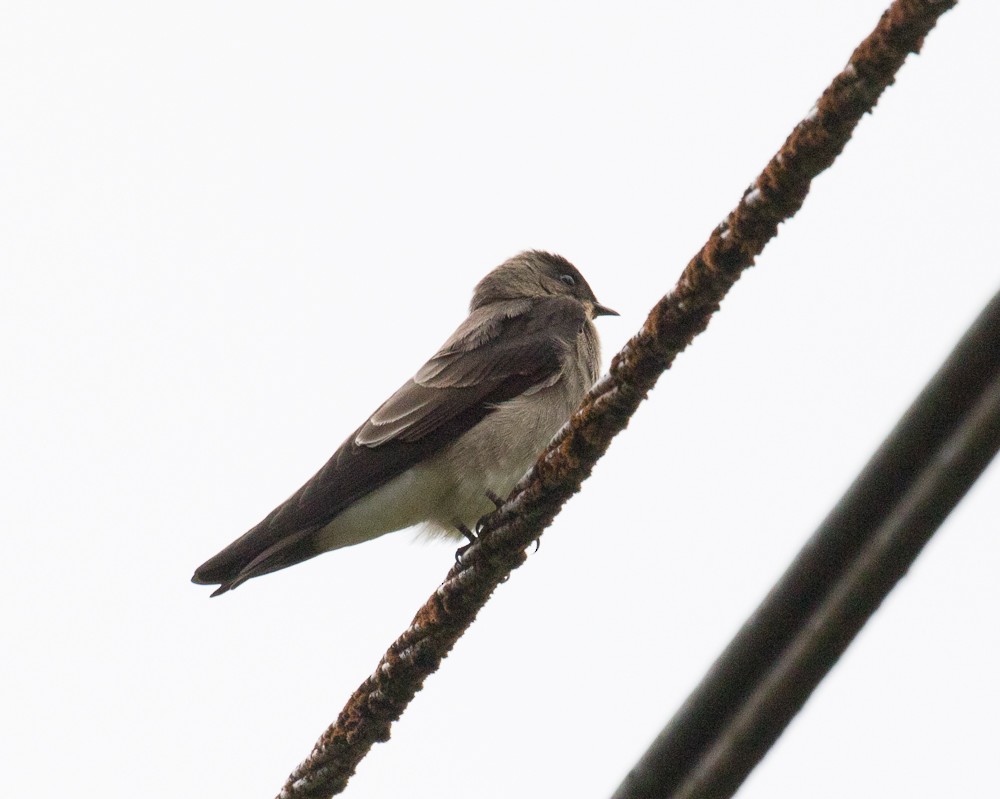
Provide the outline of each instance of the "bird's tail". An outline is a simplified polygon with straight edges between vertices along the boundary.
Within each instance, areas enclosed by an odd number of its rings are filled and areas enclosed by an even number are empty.
[[[192,583],[221,586],[210,595],[214,597],[233,589],[249,579],[291,566],[320,554],[313,542],[314,529],[309,528],[281,539],[258,553],[253,547],[254,542],[250,532],[234,542],[197,568],[192,578]]]

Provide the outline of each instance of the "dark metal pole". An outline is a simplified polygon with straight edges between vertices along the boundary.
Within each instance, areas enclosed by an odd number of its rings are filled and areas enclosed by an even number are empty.
[[[798,556],[614,794],[614,799],[703,799],[732,796],[918,555],[924,545],[1000,449],[1000,293],[981,314]]]

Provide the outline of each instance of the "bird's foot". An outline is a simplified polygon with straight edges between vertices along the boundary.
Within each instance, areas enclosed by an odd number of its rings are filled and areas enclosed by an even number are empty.
[[[455,563],[461,565],[462,558],[467,551],[475,544],[478,539],[477,535],[464,523],[458,522],[455,526],[458,531],[468,539],[469,543],[458,548],[455,554]]]
[[[470,542],[470,545],[477,540],[477,536],[468,526],[461,522],[457,522],[455,525],[457,530]]]

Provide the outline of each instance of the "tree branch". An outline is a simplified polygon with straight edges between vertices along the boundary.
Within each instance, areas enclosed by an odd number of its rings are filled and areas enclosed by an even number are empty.
[[[590,473],[594,465],[674,358],[705,328],[727,292],[777,232],[778,224],[792,217],[802,205],[813,178],[830,166],[845,146],[862,116],[871,110],[910,52],[917,52],[940,15],[955,5],[957,0],[896,0],[804,119],[683,272],[676,287],[653,307],[642,328],[614,358],[608,376],[598,383],[501,508],[487,520],[481,536],[416,615],[410,627],[391,646],[374,671],[353,694],[333,725],[319,738],[308,758],[291,773],[278,799],[326,798],[342,791],[356,767],[375,742],[389,739],[391,723],[398,719],[427,676],[434,672],[499,584],[526,559],[524,549],[541,534]]]

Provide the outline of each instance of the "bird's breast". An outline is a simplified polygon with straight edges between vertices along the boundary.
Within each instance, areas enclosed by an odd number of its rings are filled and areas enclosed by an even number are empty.
[[[481,517],[495,508],[487,496],[489,492],[505,498],[578,406],[596,378],[599,366],[596,333],[588,336],[586,328],[568,353],[557,379],[548,384],[501,403],[480,422],[426,463],[426,467],[443,476],[450,486],[430,522],[431,532],[454,532],[458,522],[472,528]]]

